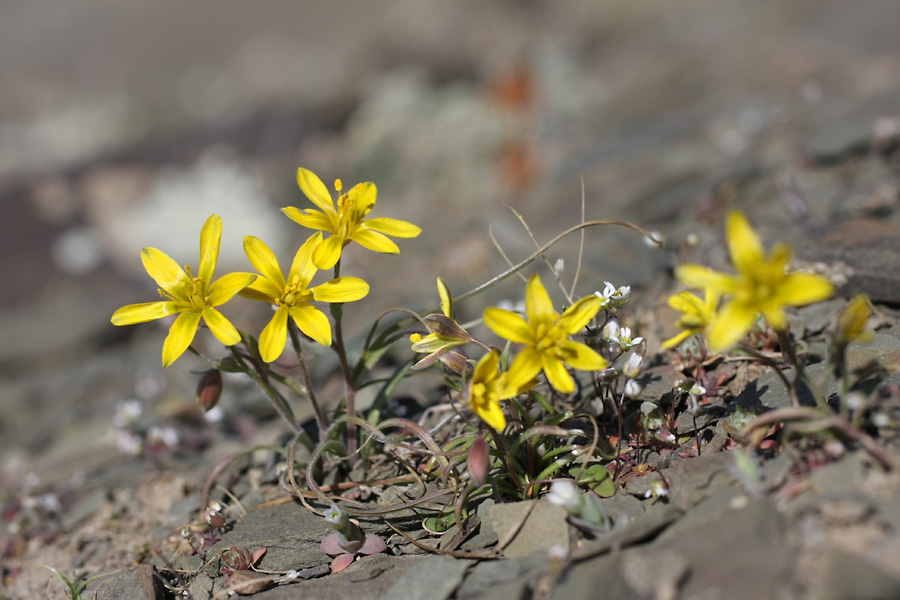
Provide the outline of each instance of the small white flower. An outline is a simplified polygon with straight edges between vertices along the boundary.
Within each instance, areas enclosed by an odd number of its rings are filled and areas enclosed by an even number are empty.
[[[124,429],[136,422],[142,413],[142,404],[140,400],[136,399],[130,399],[118,404],[117,410],[113,420],[114,427],[118,429]]]
[[[643,357],[637,352],[632,352],[628,357],[622,371],[627,377],[632,378],[636,377],[639,373],[643,364]]]
[[[622,327],[618,329],[617,334],[610,339],[610,342],[614,343],[623,351],[629,350],[634,346],[641,343],[644,339],[641,337],[632,338],[630,327]]]
[[[333,504],[324,513],[324,517],[327,522],[332,525],[337,525],[341,524],[344,517],[344,514],[338,506]]]
[[[689,394],[687,402],[687,411],[692,415],[696,416],[700,411],[699,398],[707,393],[707,389],[698,383],[694,383],[687,394]]]
[[[550,492],[547,496],[547,500],[553,504],[564,508],[571,513],[576,514],[581,505],[583,499],[579,490],[573,482],[569,481],[556,481],[552,483]]]
[[[617,289],[613,295],[612,299],[614,306],[621,307],[625,305],[631,294],[631,286],[622,286]]]
[[[547,551],[547,555],[548,559],[553,560],[562,561],[567,559],[569,555],[568,549],[562,545],[558,544],[553,544]]]
[[[173,448],[178,445],[180,437],[177,431],[172,427],[163,427],[153,426],[147,433],[146,439],[149,444],[153,445],[158,443],[167,448]]]
[[[624,393],[625,397],[633,399],[638,397],[641,393],[642,389],[640,385],[637,381],[633,379],[629,379],[625,386]]]
[[[614,342],[617,338],[619,330],[618,322],[615,320],[611,320],[602,328],[601,336],[605,341],[610,342]]]
[[[854,411],[858,410],[864,406],[866,402],[866,396],[862,393],[858,391],[851,391],[846,398],[846,405],[848,409]]]
[[[601,301],[601,309],[608,309],[611,305],[611,301],[613,296],[616,292],[615,286],[611,283],[607,281],[605,284],[605,288],[603,292],[597,291],[596,290],[595,294]]]
[[[121,430],[116,433],[116,445],[120,451],[133,456],[137,456],[143,453],[143,441],[141,437],[128,431]]]

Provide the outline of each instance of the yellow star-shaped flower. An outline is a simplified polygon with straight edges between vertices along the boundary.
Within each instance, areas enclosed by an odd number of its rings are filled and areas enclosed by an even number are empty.
[[[342,187],[339,179],[335,185],[339,195],[336,207],[328,190],[319,177],[307,169],[299,168],[297,175],[298,185],[309,200],[321,210],[302,210],[295,207],[282,208],[284,214],[304,227],[333,234],[317,247],[313,255],[313,262],[319,269],[330,269],[337,263],[345,246],[353,241],[374,252],[395,254],[399,252],[397,245],[387,237],[414,238],[422,232],[420,228],[405,221],[389,218],[365,219],[376,203],[377,191],[375,184],[370,182],[358,184],[344,194],[340,194]]]
[[[555,312],[549,296],[538,276],[534,274],[527,284],[526,299],[526,312],[528,320],[516,313],[496,307],[490,307],[484,310],[484,322],[500,337],[526,346],[517,356],[509,370],[509,377],[514,383],[530,380],[543,370],[552,386],[563,394],[575,391],[575,384],[565,365],[582,370],[601,370],[608,366],[609,362],[584,343],[572,341],[569,337],[583,329],[599,310],[602,304],[601,299],[594,295],[583,298],[564,311],[562,315]]]
[[[682,331],[663,343],[661,347],[667,349],[675,347],[692,335],[700,335],[709,330],[716,318],[716,312],[720,297],[716,290],[707,288],[705,295],[705,302],[693,293],[685,291],[668,298],[668,305],[682,313],[676,324]]]
[[[536,382],[532,379],[525,380],[520,383],[513,382],[508,372],[502,374],[499,370],[499,354],[496,350],[484,355],[479,362],[467,387],[466,400],[470,408],[489,426],[500,433],[505,428],[506,420],[500,402],[513,397],[530,389]]]
[[[315,300],[333,303],[341,303],[359,300],[367,295],[370,286],[364,280],[354,277],[339,277],[315,287],[308,286],[318,270],[311,259],[316,247],[322,241],[322,235],[318,231],[298,249],[287,277],[284,276],[274,254],[264,242],[252,236],[244,237],[244,250],[250,261],[261,275],[250,285],[239,292],[243,297],[272,304],[277,307],[275,313],[260,335],[259,342],[260,355],[265,362],[272,362],[280,357],[286,344],[288,317],[292,318],[301,331],[320,344],[330,346],[332,342],[331,325],[325,314],[310,303]]]
[[[728,298],[708,333],[709,347],[715,351],[722,351],[734,345],[748,333],[757,314],[761,313],[769,324],[776,330],[783,330],[787,325],[784,306],[800,306],[830,298],[834,289],[830,281],[816,274],[786,271],[792,255],[790,247],[784,244],[776,244],[768,257],[759,238],[741,212],[732,210],[727,217],[726,232],[730,257],[737,273],[733,275],[714,271],[701,265],[689,264],[676,267],[676,277],[690,287],[711,289]]]
[[[240,333],[215,307],[222,305],[257,278],[252,273],[234,273],[228,274],[211,283],[211,279],[217,262],[222,232],[222,219],[217,215],[211,215],[201,230],[199,269],[197,276],[193,276],[189,267],[181,268],[172,258],[156,248],[144,248],[141,253],[143,265],[148,273],[160,287],[160,295],[167,300],[128,305],[116,310],[111,319],[114,325],[129,325],[158,319],[176,313],[180,313],[172,325],[163,346],[162,357],[163,366],[168,367],[190,346],[202,318],[217,339],[227,346],[237,344],[241,339]]]

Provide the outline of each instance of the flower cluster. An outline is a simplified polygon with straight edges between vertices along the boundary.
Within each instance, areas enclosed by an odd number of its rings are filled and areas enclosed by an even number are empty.
[[[664,347],[673,347],[691,335],[703,333],[713,351],[724,351],[738,343],[750,330],[758,314],[762,314],[768,324],[775,330],[783,330],[788,326],[784,310],[785,306],[801,306],[831,297],[834,288],[831,282],[816,274],[787,271],[792,251],[786,244],[776,244],[768,256],[759,238],[742,213],[735,210],[728,214],[726,225],[727,245],[736,274],[721,273],[700,265],[687,264],[676,267],[676,277],[687,286],[706,290],[705,301],[689,293],[683,293],[670,299],[670,305],[683,313],[677,324],[683,331],[665,343]],[[717,307],[720,297],[725,301],[721,307]]]
[[[163,345],[162,362],[167,368],[192,345],[201,319],[218,340],[226,346],[234,346],[243,340],[240,332],[217,308],[237,295],[274,305],[276,311],[258,339],[260,355],[266,363],[280,358],[286,344],[289,318],[306,335],[324,346],[332,345],[332,329],[328,317],[311,302],[342,303],[356,301],[368,295],[369,284],[357,277],[339,277],[337,268],[343,249],[352,241],[377,252],[398,253],[398,247],[387,236],[411,238],[422,231],[416,226],[401,220],[382,218],[366,219],[376,203],[376,189],[373,183],[361,183],[339,197],[336,206],[322,181],[310,171],[300,168],[297,175],[298,184],[309,200],[322,210],[302,210],[292,207],[283,208],[283,212],[297,223],[316,231],[299,247],[285,276],[273,252],[264,242],[252,236],[244,237],[244,251],[259,274],[235,272],[212,281],[218,257],[223,224],[219,215],[211,215],[201,230],[199,267],[195,277],[189,267],[181,267],[165,253],[152,247],[142,250],[142,261],[147,272],[156,282],[163,300],[126,306],[115,311],[111,320],[114,325],[130,325],[178,314]],[[310,285],[317,270],[336,267],[335,278],[316,286]],[[342,187],[338,179],[335,186],[340,194]]]

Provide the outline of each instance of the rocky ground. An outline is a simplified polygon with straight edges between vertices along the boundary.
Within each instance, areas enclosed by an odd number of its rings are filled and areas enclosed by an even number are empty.
[[[164,371],[158,363],[163,327],[113,328],[108,316],[122,304],[151,299],[154,292],[139,263],[139,248],[153,244],[185,263],[196,261],[197,230],[212,211],[226,222],[220,270],[246,269],[240,237],[255,234],[285,255],[297,232],[276,208],[301,202],[293,174],[300,164],[328,177],[377,182],[381,214],[412,220],[425,231],[390,259],[356,251],[347,263],[373,283],[371,294],[347,320],[357,338],[365,321],[391,305],[423,310],[435,302],[434,276],[463,292],[506,268],[488,232],[516,259],[534,250],[506,203],[524,215],[541,243],[580,220],[582,184],[587,219],[628,219],[667,237],[665,250],[650,250],[634,232],[609,227],[588,231],[580,291],[588,295],[608,281],[634,288],[629,324],[647,339],[654,365],[643,399],[662,400],[673,378],[672,354],[658,351],[676,316],[664,302],[678,288],[670,268],[685,259],[726,269],[722,219],[728,207],[742,208],[767,242],[790,241],[800,263],[840,282],[839,298],[792,313],[792,331],[815,350],[848,297],[864,291],[875,301],[875,339],[851,350],[856,365],[873,358],[895,370],[900,358],[900,154],[900,40],[895,33],[900,6],[874,1],[617,3],[342,1],[301,7],[286,1],[262,9],[202,0],[175,11],[150,1],[81,7],[59,0],[38,0],[0,8],[0,243],[0,332],[0,473],[2,598],[65,597],[64,586],[43,564],[81,580],[98,575],[85,597],[165,598],[164,583],[191,598],[207,598],[223,589],[217,565],[188,552],[178,531],[199,518],[204,481],[223,458],[254,444],[283,443],[285,430],[252,385],[232,378],[213,420],[194,409],[193,391],[201,364],[189,355]],[[317,547],[327,527],[274,485],[272,455],[257,452],[216,481],[231,494],[229,525],[217,548],[266,546],[260,567],[274,584],[292,570],[298,577],[257,597],[556,598],[694,598],[894,598],[900,596],[900,478],[852,443],[807,450],[799,443],[759,457],[759,479],[743,479],[724,443],[723,423],[735,406],[757,402],[772,409],[789,403],[776,377],[760,368],[728,366],[722,394],[700,419],[711,443],[701,456],[658,455],[650,475],[629,478],[605,506],[618,525],[586,542],[547,501],[481,505],[481,530],[458,551],[471,553],[522,526],[497,561],[419,553],[377,519],[365,525],[389,540],[389,553],[363,558],[341,574],[325,576],[330,560]],[[338,400],[337,363],[324,354],[313,364],[323,397]],[[521,298],[521,284],[512,280],[460,309],[473,319],[488,302]],[[885,421],[877,433],[888,454],[900,459],[893,405],[886,400]],[[229,315],[243,328],[258,331],[267,315],[238,305]],[[571,273],[578,251],[576,235],[548,253]],[[654,472],[671,482],[667,499],[644,498]],[[403,392],[420,408],[436,400],[428,386]],[[880,382],[883,397],[897,401],[896,372]],[[570,548],[566,558],[547,557],[555,544]]]

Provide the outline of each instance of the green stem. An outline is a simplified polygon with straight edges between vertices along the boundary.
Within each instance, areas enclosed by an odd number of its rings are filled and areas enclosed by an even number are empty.
[[[301,344],[297,327],[293,320],[288,318],[288,329],[295,351],[300,368],[307,394],[314,412],[319,431],[319,440],[323,441],[326,435],[327,429],[324,417],[317,401],[312,385],[310,376],[303,357]]]
[[[349,417],[355,417],[355,400],[356,388],[353,376],[353,372],[350,367],[343,338],[342,327],[342,315],[343,311],[341,303],[331,303],[331,312],[335,320],[335,334],[332,347],[338,355],[345,383],[346,405],[346,412]],[[347,421],[347,447],[350,454],[354,453],[357,448],[357,440],[356,425],[351,421]],[[334,279],[340,277],[341,262],[340,258],[334,267]]]
[[[233,357],[241,368],[265,394],[281,417],[287,422],[296,435],[302,432],[302,428],[297,421],[290,406],[287,402],[269,383],[255,368],[248,365],[240,353],[236,350],[235,346],[231,346],[230,349]]]

